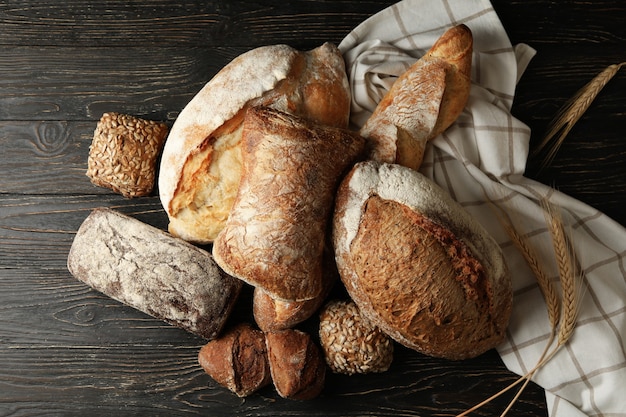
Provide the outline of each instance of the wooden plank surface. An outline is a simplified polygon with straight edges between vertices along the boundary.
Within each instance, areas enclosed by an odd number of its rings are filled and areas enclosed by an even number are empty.
[[[0,7],[0,295],[0,416],[152,415],[331,416],[453,415],[494,393],[515,379],[493,351],[469,361],[453,362],[429,358],[400,347],[389,373],[354,377],[330,375],[322,397],[306,402],[281,400],[270,387],[244,400],[219,387],[199,368],[195,356],[204,341],[115,302],[77,282],[66,270],[67,254],[75,232],[90,210],[99,206],[112,207],[164,230],[168,222],[156,196],[131,201],[92,185],[85,175],[87,154],[96,121],[104,111],[119,111],[171,124],[189,99],[225,64],[244,51],[263,44],[286,43],[303,50],[327,41],[338,43],[354,26],[395,1],[242,1],[149,1],[3,1]],[[513,43],[526,42],[538,51],[519,85],[512,113],[532,128],[531,146],[537,146],[560,105],[607,65],[626,61],[626,8],[622,1],[492,1]],[[542,171],[536,159],[529,160],[527,175],[561,190],[597,208],[625,226],[626,172],[626,70],[622,70],[600,95],[569,136],[553,163]],[[543,391],[532,383],[509,414],[516,416],[547,416]],[[250,319],[249,294],[245,293],[231,320]],[[474,415],[498,415],[511,396],[507,396]]]

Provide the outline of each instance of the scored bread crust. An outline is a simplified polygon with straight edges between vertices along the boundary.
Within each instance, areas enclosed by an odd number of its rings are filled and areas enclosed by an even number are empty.
[[[211,243],[224,224],[236,195],[241,174],[240,140],[243,119],[246,109],[253,106],[264,106],[295,114],[322,124],[347,128],[349,115],[350,95],[344,60],[335,45],[326,43],[310,51],[302,52],[285,45],[273,45],[256,48],[237,57],[216,74],[183,109],[173,125],[164,147],[160,166],[158,183],[161,202],[170,220],[169,231],[174,235],[194,243]]]
[[[242,142],[243,160],[243,173],[237,197],[225,226],[214,241],[212,252],[220,268],[256,287],[261,287],[275,299],[287,301],[301,301],[316,298],[323,291],[323,254],[327,227],[332,209],[334,196],[341,176],[363,153],[364,139],[352,131],[320,125],[292,115],[271,109],[254,107],[249,109],[246,115]]]
[[[398,78],[387,93],[381,100],[372,114],[360,131],[363,136],[368,139],[368,148],[370,159],[390,163],[396,163],[416,169],[421,165],[427,142],[447,129],[458,117],[468,101],[471,82],[470,78],[473,43],[472,33],[468,27],[462,24],[448,29],[422,58],[417,61]]]
[[[462,359],[476,356],[495,346],[503,339],[510,315],[512,300],[512,287],[503,255],[498,245],[479,223],[441,188],[416,171],[399,165],[369,161],[356,164],[339,187],[333,221],[333,240],[337,264],[341,279],[349,293],[364,315],[399,343],[429,355],[451,359]],[[374,203],[397,209],[403,214],[389,222],[399,227],[393,230],[382,230],[380,224],[366,224]],[[468,277],[452,272],[459,264]],[[364,238],[367,226],[372,229],[369,240]],[[446,239],[451,245],[440,244],[437,239]]]

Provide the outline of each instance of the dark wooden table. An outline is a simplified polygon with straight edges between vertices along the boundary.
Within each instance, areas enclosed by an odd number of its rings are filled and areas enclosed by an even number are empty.
[[[270,387],[244,400],[217,386],[198,366],[196,357],[203,341],[113,301],[75,280],[66,269],[67,254],[75,232],[92,207],[110,206],[163,229],[168,221],[156,196],[130,200],[91,185],[85,174],[88,151],[96,121],[106,111],[117,111],[171,123],[190,98],[228,61],[250,48],[281,42],[306,50],[328,41],[338,43],[354,26],[394,1],[314,0],[278,1],[66,1],[2,1],[0,10],[0,416],[199,415],[241,415],[250,416],[311,415],[324,416],[451,415],[462,411],[515,380],[494,350],[473,360],[454,362],[432,359],[398,347],[393,367],[385,374],[348,377],[330,374],[322,397],[306,402],[283,400]],[[626,61],[626,4],[622,1],[529,1],[493,0],[513,43],[526,42],[539,51],[519,84],[513,114],[532,128],[532,145],[536,147],[556,111],[575,91],[608,65]],[[527,175],[596,207],[626,226],[626,80],[625,68],[607,86],[569,136],[551,166],[541,171],[536,159],[529,161]],[[513,417],[547,415],[543,390],[531,384],[510,413]],[[506,396],[475,415],[498,415],[511,396]],[[246,316],[247,311],[237,311],[234,317]]]

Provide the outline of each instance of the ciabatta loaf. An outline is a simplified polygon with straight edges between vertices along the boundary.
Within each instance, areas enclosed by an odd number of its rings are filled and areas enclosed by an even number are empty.
[[[511,311],[512,287],[505,261],[499,246],[480,224],[442,189],[415,170],[398,165],[368,161],[356,165],[343,181],[338,191],[333,222],[333,238],[340,277],[346,288],[364,316],[399,343],[428,355],[453,359],[462,359],[476,356],[495,346],[503,340]]]
[[[342,176],[362,153],[365,140],[353,131],[320,125],[286,113],[266,108],[250,108],[244,122],[242,143],[243,173],[237,196],[225,226],[214,241],[213,254],[216,261],[224,270],[256,287],[260,287],[274,298],[286,301],[301,301],[316,298],[323,290],[322,266],[327,224],[331,214],[336,189]]]
[[[224,225],[235,198],[241,176],[241,156],[240,145],[243,117],[247,108],[254,106],[265,106],[291,113],[322,124],[347,128],[349,112],[350,95],[343,57],[334,45],[327,43],[311,51],[301,52],[286,45],[275,45],[256,48],[235,58],[210,80],[182,111],[173,125],[165,144],[161,161],[158,186],[162,204],[169,217],[169,231],[174,235],[195,243],[210,243]]]
[[[473,43],[472,33],[466,25],[458,25],[446,31],[437,41],[429,51],[396,80],[388,92],[380,101],[372,115],[361,129],[361,134],[368,139],[368,151],[371,159],[389,163],[396,163],[416,169],[421,165],[427,142],[447,129],[458,117],[468,101],[471,81],[470,77]]]

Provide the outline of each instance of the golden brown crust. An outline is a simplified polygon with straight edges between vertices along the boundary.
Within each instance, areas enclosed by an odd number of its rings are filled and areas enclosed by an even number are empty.
[[[343,57],[334,45],[327,43],[311,51],[301,52],[284,45],[274,45],[254,49],[238,57],[220,71],[192,100],[179,115],[166,142],[159,177],[160,198],[170,220],[169,228],[171,233],[184,239],[199,243],[210,243],[224,225],[235,198],[241,176],[241,157],[240,144],[243,118],[247,109],[254,106],[267,106],[323,124],[347,128],[349,113],[350,95]]]
[[[308,334],[294,329],[281,330],[266,333],[266,339],[271,375],[276,390],[281,397],[296,400],[307,400],[317,397],[324,388],[326,367],[321,351]]]
[[[427,142],[444,131],[456,120],[466,104],[469,97],[472,50],[472,33],[466,25],[458,25],[445,32],[426,54],[397,79],[384,97],[380,101],[372,115],[361,129],[361,134],[368,139],[368,146],[371,159],[389,163],[396,163],[416,169],[420,166]]]
[[[260,287],[274,298],[286,301],[302,301],[318,297],[323,290],[322,267],[325,232],[339,178],[361,154],[365,140],[354,132],[315,124],[289,114],[266,108],[250,108],[246,115],[242,145],[243,163],[243,174],[237,197],[225,227],[214,242],[213,253],[217,263],[226,271],[254,286]]]
[[[334,258],[334,252],[330,249],[326,248],[324,252],[324,260],[322,277],[323,285],[323,289],[321,293],[313,299],[301,301],[285,301],[276,299],[259,287],[255,288],[253,296],[253,313],[255,321],[261,330],[266,331],[284,330],[295,326],[311,317],[322,305],[338,278],[338,274]]]
[[[264,332],[253,328],[249,323],[240,323],[218,338],[209,342],[201,348],[198,357],[199,363],[208,375],[221,385],[227,388],[240,397],[244,397],[271,383],[271,379]]]
[[[333,236],[341,280],[364,316],[401,344],[429,355],[453,359],[474,357],[497,345],[504,337],[512,305],[512,289],[505,262],[499,247],[487,233],[456,203],[441,189],[415,171],[398,165],[365,162],[357,165],[343,181],[337,195]]]

